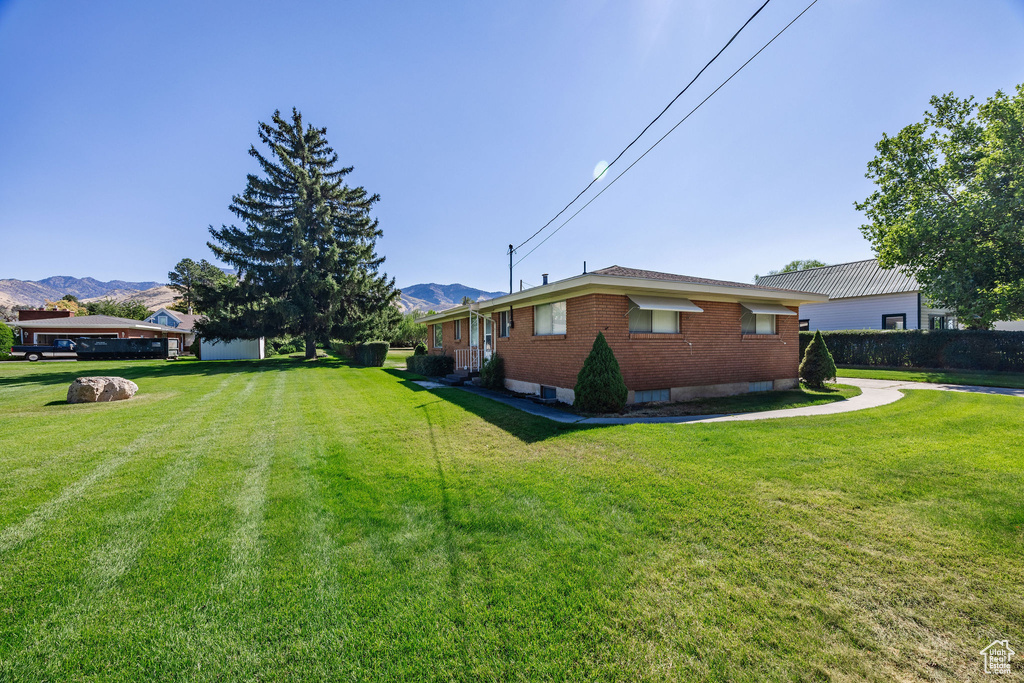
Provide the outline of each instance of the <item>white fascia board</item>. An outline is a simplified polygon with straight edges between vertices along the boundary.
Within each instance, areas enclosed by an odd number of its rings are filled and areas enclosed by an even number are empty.
[[[626,296],[632,292],[654,295],[671,295],[714,300],[739,302],[745,299],[757,299],[787,306],[797,306],[808,303],[824,303],[830,299],[825,295],[807,292],[765,289],[753,287],[739,287],[675,281],[590,274],[583,274],[574,277],[481,302],[473,305],[473,310],[483,313],[491,312],[512,306],[536,305],[591,293],[608,293]],[[433,315],[417,319],[418,323],[444,322],[465,316],[469,309],[465,305]]]

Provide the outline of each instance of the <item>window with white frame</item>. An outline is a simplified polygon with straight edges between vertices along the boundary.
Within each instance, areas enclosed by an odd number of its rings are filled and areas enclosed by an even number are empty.
[[[462,336],[461,329],[461,320],[454,320],[454,340],[461,340]]]
[[[534,306],[534,335],[566,335],[566,301],[560,301],[552,303]]]
[[[678,311],[645,310],[634,307],[629,311],[629,333],[679,333],[679,316]]]
[[[743,308],[741,319],[741,328],[742,334],[755,334],[774,335],[776,332],[776,315],[772,314],[755,314]]]
[[[433,334],[434,348],[443,348],[442,326],[441,324],[433,324]]]
[[[499,314],[499,337],[505,338],[510,336],[509,332],[510,330],[510,311],[501,311]]]

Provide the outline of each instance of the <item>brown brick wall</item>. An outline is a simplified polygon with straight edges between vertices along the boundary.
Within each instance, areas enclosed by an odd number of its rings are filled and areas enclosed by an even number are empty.
[[[571,389],[598,332],[603,332],[619,363],[627,386],[631,391],[796,378],[799,372],[798,316],[777,316],[777,335],[742,335],[740,331],[741,305],[736,303],[693,300],[704,313],[680,314],[680,333],[672,335],[648,334],[630,334],[628,328],[629,299],[623,295],[594,294],[567,299],[567,334],[549,337],[533,335],[533,306],[515,308],[514,325],[509,338],[498,338],[498,313],[493,314],[496,352],[504,357],[506,377],[510,379]],[[454,327],[450,321],[443,327],[444,353],[452,356],[455,348],[468,346],[468,323],[464,320],[463,339],[457,343],[453,340]]]

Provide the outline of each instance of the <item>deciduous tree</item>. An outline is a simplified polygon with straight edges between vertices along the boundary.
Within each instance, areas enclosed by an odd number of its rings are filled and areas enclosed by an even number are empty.
[[[1024,318],[1024,84],[1012,96],[999,92],[979,106],[972,98],[960,100],[951,93],[931,98],[931,109],[925,113],[923,121],[903,128],[894,138],[884,134],[866,174],[878,187],[867,199],[854,205],[871,220],[860,229],[872,245],[883,267],[900,268],[915,275],[925,294],[937,305],[954,309],[962,325],[979,328],[989,328],[994,321]]]

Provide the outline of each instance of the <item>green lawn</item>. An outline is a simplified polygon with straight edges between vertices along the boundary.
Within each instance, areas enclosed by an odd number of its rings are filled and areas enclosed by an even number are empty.
[[[839,366],[838,373],[841,377],[940,383],[1000,387],[1024,388],[1024,373],[956,370],[942,370],[918,368],[874,368]]]
[[[275,359],[259,362],[0,363],[0,680],[608,680],[981,680],[979,650],[996,638],[1024,645],[1024,466],[1018,445],[1024,438],[1020,398],[919,391],[880,409],[834,416],[738,423],[567,428],[455,389],[424,391],[395,369],[358,368],[336,360],[309,362]],[[134,400],[114,404],[66,405],[63,400],[70,379],[83,374],[116,374],[135,379],[141,390]]]

